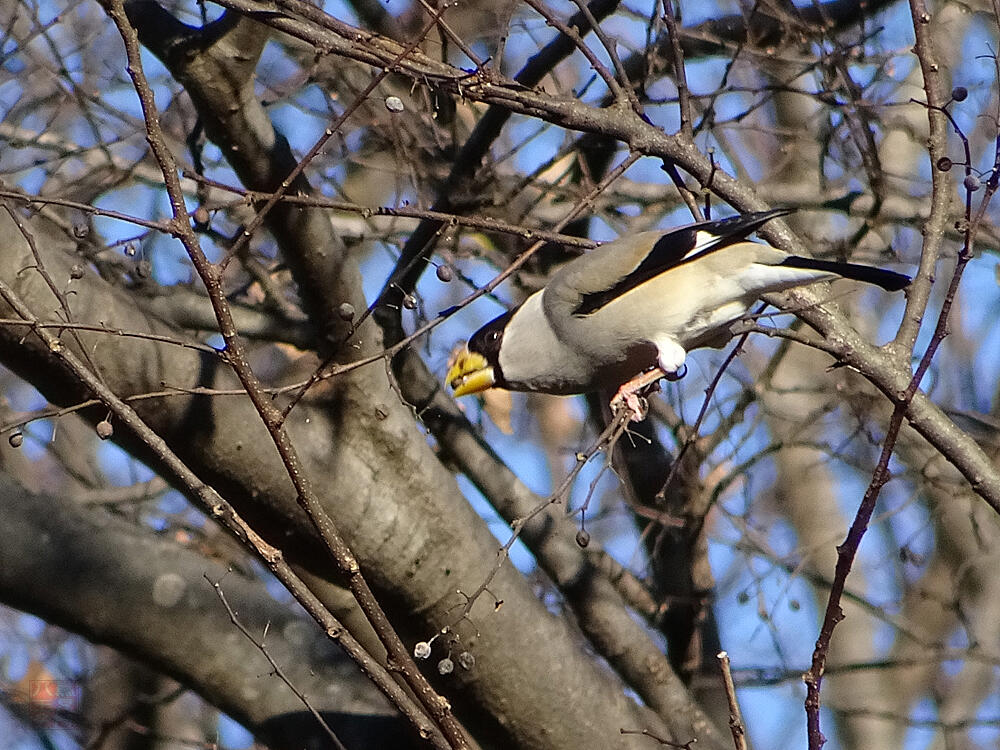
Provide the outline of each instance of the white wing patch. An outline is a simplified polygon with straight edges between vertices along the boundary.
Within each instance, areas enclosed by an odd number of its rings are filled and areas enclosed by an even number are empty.
[[[696,232],[695,237],[695,242],[693,248],[684,255],[685,260],[702,253],[707,252],[716,245],[728,238],[701,230]]]

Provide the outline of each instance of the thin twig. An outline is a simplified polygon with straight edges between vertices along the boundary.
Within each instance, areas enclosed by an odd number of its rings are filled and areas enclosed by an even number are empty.
[[[729,708],[729,724],[736,750],[747,750],[746,731],[737,699],[732,675],[729,655],[725,650],[716,655],[720,665],[724,689],[727,697]]]
[[[633,110],[641,116],[643,111],[627,72],[619,57],[615,41],[608,36],[601,27],[598,21],[593,15],[585,0],[574,0],[581,14],[585,17],[592,28],[594,34],[602,44],[615,70],[615,75],[620,85],[620,93],[624,94]]]
[[[682,444],[672,464],[668,475],[661,488],[654,497],[658,501],[663,501],[670,486],[677,474],[682,461],[689,449],[696,443],[701,425],[706,416],[713,395],[721,381],[723,375],[730,365],[741,352],[749,336],[749,331],[740,336],[736,344],[730,351],[719,367],[705,391],[705,396],[695,422],[688,431],[688,435]],[[763,305],[758,311],[762,310],[767,305]]]
[[[619,730],[622,735],[638,735],[648,737],[659,743],[661,745],[678,749],[679,750],[691,750],[692,746],[698,741],[696,737],[684,743],[678,743],[658,736],[647,729],[635,730],[622,728]]]
[[[459,226],[468,227],[484,231],[517,236],[523,239],[540,240],[574,248],[587,249],[594,247],[597,243],[590,239],[543,229],[529,227],[486,216],[473,216],[409,206],[369,206],[347,201],[308,195],[284,195],[280,197],[282,203],[357,213],[366,219],[375,216],[409,218],[441,222],[449,227]],[[243,206],[249,201],[267,200],[277,194],[266,192],[249,190],[200,176],[185,170],[183,176],[209,186],[241,196],[240,200],[227,203],[213,204],[212,208],[226,208]],[[43,203],[51,200],[17,193],[15,197]],[[94,210],[81,203],[85,207],[79,210]],[[0,190],[0,197],[6,195],[5,191]]]
[[[576,464],[555,490],[526,514],[512,521],[511,526],[512,532],[505,543],[497,550],[497,561],[480,585],[470,595],[460,591],[466,602],[456,622],[466,618],[470,613],[477,599],[487,590],[509,556],[509,551],[527,524],[551,505],[563,501],[571,484],[591,459],[599,453],[609,451],[625,431],[629,423],[630,415],[627,411],[623,410],[618,413],[588,450],[577,454]]]
[[[691,106],[690,90],[687,83],[686,70],[683,51],[681,47],[677,24],[672,5],[672,0],[662,0],[663,13],[662,17],[666,26],[674,70],[674,81],[678,94],[678,103],[680,115],[680,132],[688,139],[693,141],[693,124]]]
[[[325,733],[338,750],[346,750],[346,748],[322,716],[311,703],[306,695],[302,693],[285,673],[267,649],[263,639],[259,640],[252,634],[240,620],[237,614],[232,608],[227,599],[220,581],[212,581],[207,574],[202,574],[206,581],[212,586],[225,609],[231,622],[261,653],[267,660],[274,672],[296,696],[317,721]]]
[[[592,68],[602,79],[617,102],[622,103],[629,101],[628,95],[615,77],[600,60],[585,42],[576,29],[561,21],[544,5],[538,0],[524,0],[526,4],[542,16],[548,25],[559,31],[562,36],[572,41],[587,60]]]

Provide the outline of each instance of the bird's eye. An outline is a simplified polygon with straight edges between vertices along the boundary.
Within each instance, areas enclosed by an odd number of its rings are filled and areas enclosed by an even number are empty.
[[[488,342],[492,343],[496,341],[499,337],[499,332],[495,331],[490,331],[487,336]]]

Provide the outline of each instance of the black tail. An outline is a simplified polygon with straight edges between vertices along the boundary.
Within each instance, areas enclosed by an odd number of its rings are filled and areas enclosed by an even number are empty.
[[[841,262],[820,260],[798,256],[789,256],[779,265],[812,270],[825,271],[846,278],[876,285],[888,291],[898,291],[908,286],[912,280],[909,276],[892,271],[871,266]]]

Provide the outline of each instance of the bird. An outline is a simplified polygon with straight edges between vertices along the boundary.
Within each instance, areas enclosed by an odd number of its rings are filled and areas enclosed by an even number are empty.
[[[530,295],[522,304],[483,325],[453,357],[445,380],[457,397],[492,388],[563,395],[617,389],[610,405],[615,412],[624,405],[635,422],[645,418],[645,403],[639,395],[663,377],[673,381],[685,375],[687,352],[702,347],[720,348],[732,338],[731,325],[745,316],[760,295],[842,277],[875,285],[887,291],[900,291],[909,285],[911,277],[891,270],[865,265],[797,256],[747,237],[772,219],[792,213],[794,209],[778,208],[625,236],[600,246],[562,266],[541,289]]]

